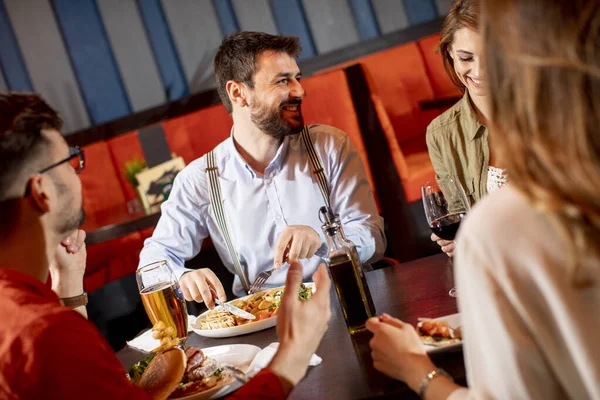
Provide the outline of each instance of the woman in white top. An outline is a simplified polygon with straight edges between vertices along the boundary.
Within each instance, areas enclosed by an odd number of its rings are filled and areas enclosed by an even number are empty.
[[[366,325],[374,334],[371,344],[375,368],[406,383],[427,399],[457,398],[544,399],[600,399],[600,220],[600,3],[596,0],[482,0],[482,27],[491,98],[491,134],[498,157],[507,168],[512,183],[483,199],[466,219],[459,236],[455,267],[464,342],[464,353],[469,389],[460,388],[435,367],[423,349],[413,327],[389,316],[369,320]]]

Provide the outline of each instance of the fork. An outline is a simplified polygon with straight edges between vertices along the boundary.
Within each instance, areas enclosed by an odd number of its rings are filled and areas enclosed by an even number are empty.
[[[250,294],[254,294],[258,292],[263,287],[266,282],[277,268],[272,268],[272,269],[265,271],[261,272],[257,277],[254,282],[251,286],[248,293]]]
[[[221,362],[219,362],[213,359],[213,362],[209,365],[205,367],[205,376],[211,376],[219,369],[225,370],[229,372],[234,378],[243,384],[247,383],[250,379],[245,372],[238,368],[228,364]]]
[[[226,370],[237,380],[241,383],[244,384],[248,382],[249,378],[246,373],[245,373],[241,370],[238,368],[231,365],[225,364],[220,364],[220,367]]]
[[[291,241],[286,247],[284,251],[283,264],[279,267],[275,267],[266,271],[261,272],[256,278],[250,288],[248,292],[250,294],[254,294],[258,292],[263,287],[266,282],[277,269],[281,268],[284,264],[289,262],[289,252],[291,245]]]

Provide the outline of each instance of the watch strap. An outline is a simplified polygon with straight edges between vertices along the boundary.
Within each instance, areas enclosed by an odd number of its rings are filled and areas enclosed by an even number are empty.
[[[76,308],[82,306],[86,306],[88,303],[88,296],[86,292],[84,292],[80,295],[66,298],[60,298],[60,301],[63,306],[70,308]]]

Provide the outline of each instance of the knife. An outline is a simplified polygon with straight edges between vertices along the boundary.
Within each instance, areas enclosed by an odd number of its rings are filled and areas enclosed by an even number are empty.
[[[241,318],[252,320],[256,319],[256,316],[239,308],[234,306],[227,303],[225,303],[218,299],[215,299],[215,303],[220,306],[222,307],[229,312]]]
[[[212,287],[210,287],[212,293],[216,304],[232,314],[245,319],[252,320],[256,319],[256,316],[250,313],[230,304],[222,302],[218,297],[216,293]]]

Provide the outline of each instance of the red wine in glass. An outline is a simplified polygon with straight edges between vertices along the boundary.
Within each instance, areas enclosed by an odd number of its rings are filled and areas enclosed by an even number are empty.
[[[446,240],[454,240],[454,239],[459,228],[462,220],[466,214],[465,212],[456,212],[433,220],[429,226],[433,233],[439,237]]]
[[[465,192],[458,178],[454,176],[431,182],[426,182],[422,187],[422,197],[424,209],[428,224],[433,233],[443,240],[454,240],[460,226],[462,220],[470,209],[470,205]],[[456,291],[454,287],[449,293],[451,297],[456,297]]]

